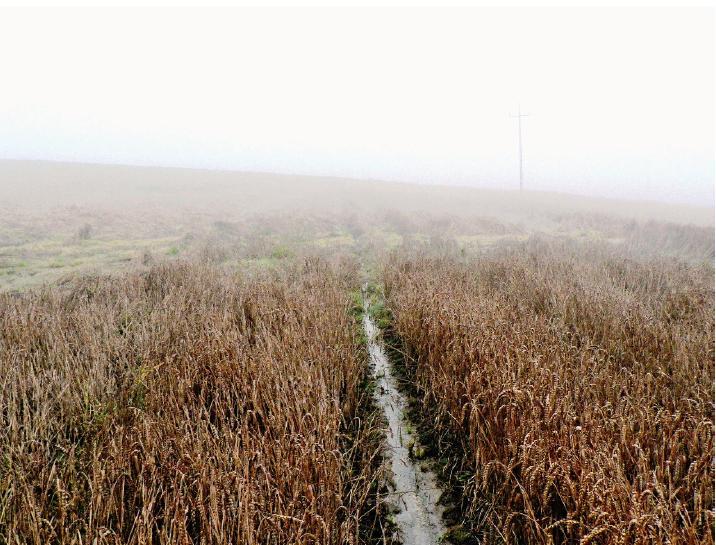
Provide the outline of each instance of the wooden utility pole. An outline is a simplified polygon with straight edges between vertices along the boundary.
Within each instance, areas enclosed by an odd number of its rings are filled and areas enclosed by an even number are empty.
[[[530,114],[521,114],[521,108],[518,104],[518,115],[511,115],[512,118],[516,117],[518,120],[518,142],[519,164],[519,177],[520,191],[524,190],[523,189],[523,163],[522,140],[522,126],[521,121],[522,117],[526,117]]]

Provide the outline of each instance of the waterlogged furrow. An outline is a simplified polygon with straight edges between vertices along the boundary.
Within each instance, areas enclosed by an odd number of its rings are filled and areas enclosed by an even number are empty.
[[[383,410],[388,423],[387,438],[387,447],[392,471],[393,487],[386,500],[398,507],[398,512],[395,519],[405,545],[431,545],[439,543],[446,530],[442,520],[442,508],[438,503],[440,492],[436,477],[431,471],[422,469],[410,458],[410,447],[416,439],[406,425],[407,401],[401,393],[382,344],[378,338],[378,329],[366,310],[364,317],[364,325],[376,386],[376,402]]]

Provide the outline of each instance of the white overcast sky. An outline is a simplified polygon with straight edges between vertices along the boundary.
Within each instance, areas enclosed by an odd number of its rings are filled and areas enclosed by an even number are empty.
[[[519,102],[529,115],[524,122],[525,175],[527,188],[630,198],[647,198],[714,205],[714,13],[712,9],[623,8],[297,9],[4,9],[0,10],[0,157],[223,168],[332,175],[509,188],[517,187],[517,138],[514,114]]]

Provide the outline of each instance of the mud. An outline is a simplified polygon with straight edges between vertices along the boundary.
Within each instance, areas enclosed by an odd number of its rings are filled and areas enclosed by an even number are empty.
[[[446,531],[442,516],[444,508],[439,503],[441,492],[436,475],[427,466],[423,467],[418,459],[423,451],[417,444],[417,438],[407,418],[408,402],[398,388],[398,381],[394,375],[379,335],[379,330],[367,311],[367,303],[363,322],[376,386],[375,391],[376,403],[383,410],[388,426],[386,434],[387,453],[392,472],[392,484],[385,500],[391,503],[396,509],[395,522],[400,532],[400,537],[404,545],[431,545],[442,543],[441,538]]]

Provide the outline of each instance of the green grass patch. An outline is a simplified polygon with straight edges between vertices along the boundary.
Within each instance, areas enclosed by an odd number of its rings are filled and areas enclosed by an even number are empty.
[[[289,247],[285,245],[279,245],[274,247],[269,256],[273,259],[285,259],[293,256],[293,253]]]

